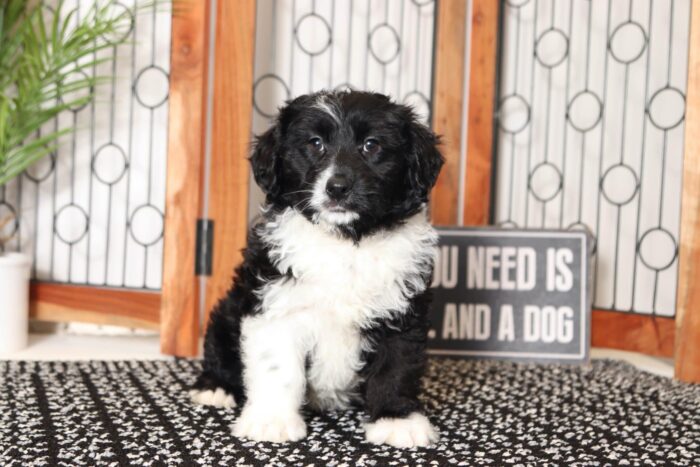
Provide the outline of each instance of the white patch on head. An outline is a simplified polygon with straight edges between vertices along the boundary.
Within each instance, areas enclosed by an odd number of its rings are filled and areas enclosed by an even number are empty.
[[[365,424],[366,440],[374,444],[387,444],[399,448],[424,447],[437,442],[439,438],[439,434],[424,415],[415,411],[406,418],[382,418],[373,423]]]
[[[314,217],[314,222],[323,222],[332,227],[340,225],[345,225],[359,219],[360,215],[354,211],[348,210],[336,210],[338,211],[329,210],[326,206],[330,200],[326,192],[326,188],[328,181],[335,172],[335,165],[331,165],[322,172],[319,175],[313,187],[313,193],[309,204],[318,212]]]
[[[342,238],[311,222],[298,212],[289,208],[259,228],[262,240],[268,244],[272,263],[286,276],[268,282],[256,291],[260,299],[260,314],[244,318],[242,324],[242,356],[245,368],[244,377],[249,396],[248,404],[261,406],[259,411],[269,413],[266,418],[274,418],[273,414],[283,414],[287,418],[298,410],[306,393],[306,355],[310,357],[308,380],[318,405],[322,408],[342,408],[348,405],[359,382],[358,373],[362,366],[361,351],[371,349],[372,343],[361,340],[361,329],[370,327],[376,322],[405,312],[412,297],[424,291],[427,285],[425,279],[432,269],[436,250],[437,235],[423,210],[396,228],[365,237],[358,243]]]
[[[236,406],[235,400],[232,395],[228,394],[221,388],[217,388],[216,390],[191,390],[189,393],[193,402],[203,405],[208,405],[220,408],[232,408]]]
[[[331,116],[336,123],[340,125],[341,124],[340,111],[336,103],[331,100],[328,95],[320,94],[313,106],[313,107]]]

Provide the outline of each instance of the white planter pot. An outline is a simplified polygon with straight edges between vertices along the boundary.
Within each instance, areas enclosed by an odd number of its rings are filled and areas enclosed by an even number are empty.
[[[27,346],[28,332],[29,290],[30,268],[31,262],[28,256],[18,253],[0,254],[0,354],[15,352]]]

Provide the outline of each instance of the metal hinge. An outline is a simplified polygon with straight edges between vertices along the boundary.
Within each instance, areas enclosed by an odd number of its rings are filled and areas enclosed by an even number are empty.
[[[195,276],[211,276],[212,272],[213,244],[214,222],[210,219],[198,219],[196,229],[196,242],[195,265]]]

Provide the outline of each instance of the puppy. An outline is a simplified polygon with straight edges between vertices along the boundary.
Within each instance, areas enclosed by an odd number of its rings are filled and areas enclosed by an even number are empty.
[[[443,163],[436,136],[419,122],[410,108],[393,102],[385,95],[363,92],[321,92],[296,98],[282,108],[273,126],[256,140],[251,160],[255,180],[267,196],[261,221],[251,229],[242,265],[237,268],[232,288],[213,310],[205,339],[203,370],[190,394],[195,402],[223,407],[242,406],[242,411],[233,428],[235,436],[261,441],[281,442],[298,440],[306,436],[306,425],[299,411],[305,402],[321,410],[337,410],[361,403],[368,412],[369,422],[365,427],[368,442],[405,447],[424,446],[436,441],[439,435],[422,413],[418,396],[426,359],[427,315],[430,298],[429,290],[437,236],[426,215],[426,201]]]

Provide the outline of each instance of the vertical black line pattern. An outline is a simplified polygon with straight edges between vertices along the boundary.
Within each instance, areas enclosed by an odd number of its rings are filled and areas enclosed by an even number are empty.
[[[47,447],[49,461],[48,465],[58,465],[58,461],[60,449],[54,435],[55,429],[51,415],[51,411],[45,389],[38,372],[34,372],[31,376],[32,381],[37,399],[37,403],[43,420],[43,430]]]
[[[127,372],[127,376],[133,386],[137,389],[140,394],[142,399],[148,406],[158,419],[161,426],[165,429],[172,440],[177,450],[181,453],[183,460],[183,465],[195,465],[195,461],[191,456],[188,448],[184,444],[177,431],[173,425],[158,404],[151,396],[148,390],[144,387],[142,382],[137,379],[131,372]]]
[[[109,184],[108,188],[107,217],[107,223],[105,231],[106,236],[104,253],[105,257],[104,276],[103,285],[107,285],[108,281],[110,258],[111,235],[113,206],[112,205],[113,184]],[[112,75],[110,97],[110,121],[109,144],[114,144],[114,137],[116,98],[116,84],[117,62],[117,46],[112,47]],[[88,236],[92,233],[88,228]],[[88,251],[88,258],[91,252]],[[89,282],[89,274],[87,280]]]
[[[535,97],[536,85],[535,87],[536,58],[534,52],[533,53],[531,59],[531,73],[530,80],[531,84],[530,93],[530,110],[531,116],[534,112],[535,104],[537,101]],[[528,126],[528,142],[527,165],[527,170],[526,175],[528,179],[532,170],[532,146],[533,129],[534,125],[531,122]],[[533,34],[533,51],[536,50],[537,40],[537,35],[539,0],[535,0],[533,13],[534,17]],[[523,221],[523,226],[529,226],[529,211],[532,194],[529,188],[529,182],[527,185],[528,188],[525,195],[526,200],[525,213]],[[513,185],[508,189],[513,190]],[[513,157],[512,152],[510,157]]]
[[[19,214],[22,209],[22,191],[23,177],[17,177],[17,212],[18,210],[17,219],[17,231],[15,240],[17,245],[16,249],[19,250],[21,245],[22,233],[22,225],[21,218]]]
[[[354,11],[354,0],[350,0],[349,5],[349,17],[348,40],[348,47],[346,61],[346,84],[349,86],[351,83],[351,68],[352,46],[353,43],[352,38],[353,25]]]
[[[294,62],[295,40],[290,40],[290,60],[289,83],[289,89],[292,90],[294,81]],[[293,0],[291,10],[291,26],[293,32],[296,28],[296,17],[295,19],[296,11],[296,0]]]
[[[670,5],[669,25],[669,29],[668,42],[669,40],[668,49],[667,76],[667,86],[670,86],[671,80],[672,69],[673,59],[673,32],[674,14],[675,0],[671,0]]]
[[[17,390],[14,387],[14,382],[11,377],[10,367],[11,363],[8,361],[0,362],[0,364],[4,369],[2,378],[3,383],[0,390],[4,390],[10,417],[11,436],[8,444],[10,448],[2,454],[8,457],[12,456],[12,451],[18,449],[17,444],[15,440],[19,432],[18,421],[16,414],[15,403]]]
[[[95,126],[91,124],[90,131],[90,147],[91,169],[88,184],[88,191],[89,195],[88,204],[88,216],[91,221],[93,220],[93,187],[95,155]],[[91,233],[92,229],[88,224],[87,243],[87,249],[85,257],[86,277],[86,283],[90,283],[90,274],[92,243],[93,237]],[[95,100],[90,101],[90,118],[94,123],[95,115]],[[96,64],[93,64],[92,69],[92,77],[96,77]],[[97,54],[93,52],[92,57],[94,61]],[[97,43],[96,38],[93,42],[94,47]]]
[[[52,228],[51,241],[50,264],[49,275],[50,279],[55,279],[55,263],[56,241],[56,236],[54,230],[57,211],[58,169],[58,161],[56,161],[57,166],[53,174],[53,179],[52,196],[51,200],[52,208],[51,222]],[[57,132],[59,127],[57,116],[54,120],[54,132]],[[57,160],[58,158],[58,152],[57,154]]]
[[[416,30],[415,59],[415,63],[418,63],[420,59],[421,48],[421,33],[422,29],[421,18],[421,9],[417,7],[416,12]],[[414,77],[413,89],[418,89],[418,84],[419,68],[420,67],[416,66]]]
[[[334,66],[333,68],[334,60],[334,49],[333,44],[335,41],[331,39],[330,55],[329,60],[328,88],[332,90],[334,81],[333,78]],[[336,0],[331,0],[331,33],[331,37],[333,37],[335,32],[335,14]]]
[[[397,87],[396,96],[398,100],[403,101],[404,97],[401,93],[402,86],[401,85],[402,81],[403,73],[401,73],[402,67],[403,56],[405,52],[405,47],[401,47],[398,57],[398,63],[397,67],[399,72],[399,75],[397,81]],[[405,2],[401,1],[399,4],[400,11],[399,16],[399,36],[403,42],[404,38],[404,20]],[[434,76],[434,64],[431,63],[431,76]],[[432,95],[432,88],[431,91],[431,102],[433,98]]]
[[[606,105],[603,106],[601,118],[601,131],[598,164],[598,175],[599,187],[603,172],[603,165],[605,137]],[[595,238],[600,239],[600,219],[601,207],[602,191],[598,189],[597,198]],[[603,76],[604,83],[603,86],[603,102],[607,104],[608,88],[607,84],[609,59],[610,54],[606,52]],[[593,292],[593,296],[597,297],[597,291],[599,264],[599,259],[596,255],[594,262],[594,272],[593,277],[595,278],[592,285]],[[611,30],[611,16],[612,0],[608,0],[606,35],[606,43],[609,39]]]
[[[132,91],[129,101],[129,114],[128,143],[125,178],[126,178],[125,211],[126,229],[123,241],[122,280],[122,284],[126,286],[127,272],[127,263],[129,247],[128,232],[131,227],[131,216],[130,205],[132,170],[132,163],[134,151],[134,123],[135,95]],[[133,16],[132,36],[130,82],[133,84],[136,76],[136,37],[138,37],[138,15]],[[138,0],[134,4],[134,8],[138,8]]]
[[[518,84],[520,80],[518,79],[519,69],[520,42],[521,9],[519,6],[516,10],[515,46],[514,51],[513,79],[511,96],[518,95]],[[515,191],[514,187],[515,157],[515,145],[516,135],[511,133],[510,138],[510,158],[511,162],[510,167],[509,188],[510,194],[510,198],[508,206],[508,213],[507,222],[513,222],[512,210],[513,210]]]
[[[646,143],[648,115],[646,109],[642,116],[642,133],[641,138],[642,142],[641,149],[639,175],[639,181],[637,197],[637,211],[639,212],[643,203],[643,186],[644,172],[646,157]],[[645,109],[649,102],[650,84],[649,78],[651,66],[651,48],[653,28],[652,25],[652,16],[654,0],[650,0],[649,8],[646,58],[647,58],[645,78],[645,95],[644,99]],[[635,234],[634,238],[635,242],[635,252],[633,260],[633,266],[631,290],[631,305],[629,311],[633,311],[636,293],[637,279],[637,270],[639,259],[639,254],[640,228],[641,216],[638,215],[636,221]]]
[[[564,214],[564,208],[566,197],[566,187],[568,186],[564,181],[566,178],[567,158],[567,148],[568,132],[569,128],[568,121],[564,118],[563,126],[562,161],[562,167],[561,171],[562,175],[562,184],[560,196],[559,225],[560,230],[563,226]],[[567,49],[571,51],[571,44],[573,41],[573,0],[569,0],[569,7],[568,32]],[[567,104],[571,100],[570,89],[570,80],[571,66],[573,61],[570,56],[567,59],[566,81],[565,88],[565,95]]]
[[[366,35],[366,42],[367,52],[365,56],[364,71],[364,86],[365,90],[368,86],[369,74],[369,51],[371,47],[371,37],[370,33],[371,29],[371,0],[367,0],[366,8],[367,10],[365,27]]]
[[[116,455],[119,465],[129,465],[130,461],[123,449],[122,445],[119,441],[121,437],[111,418],[111,417],[96,387],[87,374],[83,370],[79,370],[80,375],[89,395],[92,400],[94,405],[98,412],[100,420],[109,434],[112,446]]]
[[[492,148],[491,159],[492,167],[490,179],[489,200],[489,223],[492,224],[496,222],[496,211],[498,188],[497,190],[498,173],[500,162],[498,156],[500,135],[499,114],[500,90],[502,85],[501,74],[503,67],[504,43],[502,31],[504,30],[505,18],[505,1],[501,0],[498,11],[498,29],[501,33],[496,35],[496,39],[495,90],[492,103],[494,114],[492,118],[492,129],[491,142]]]

